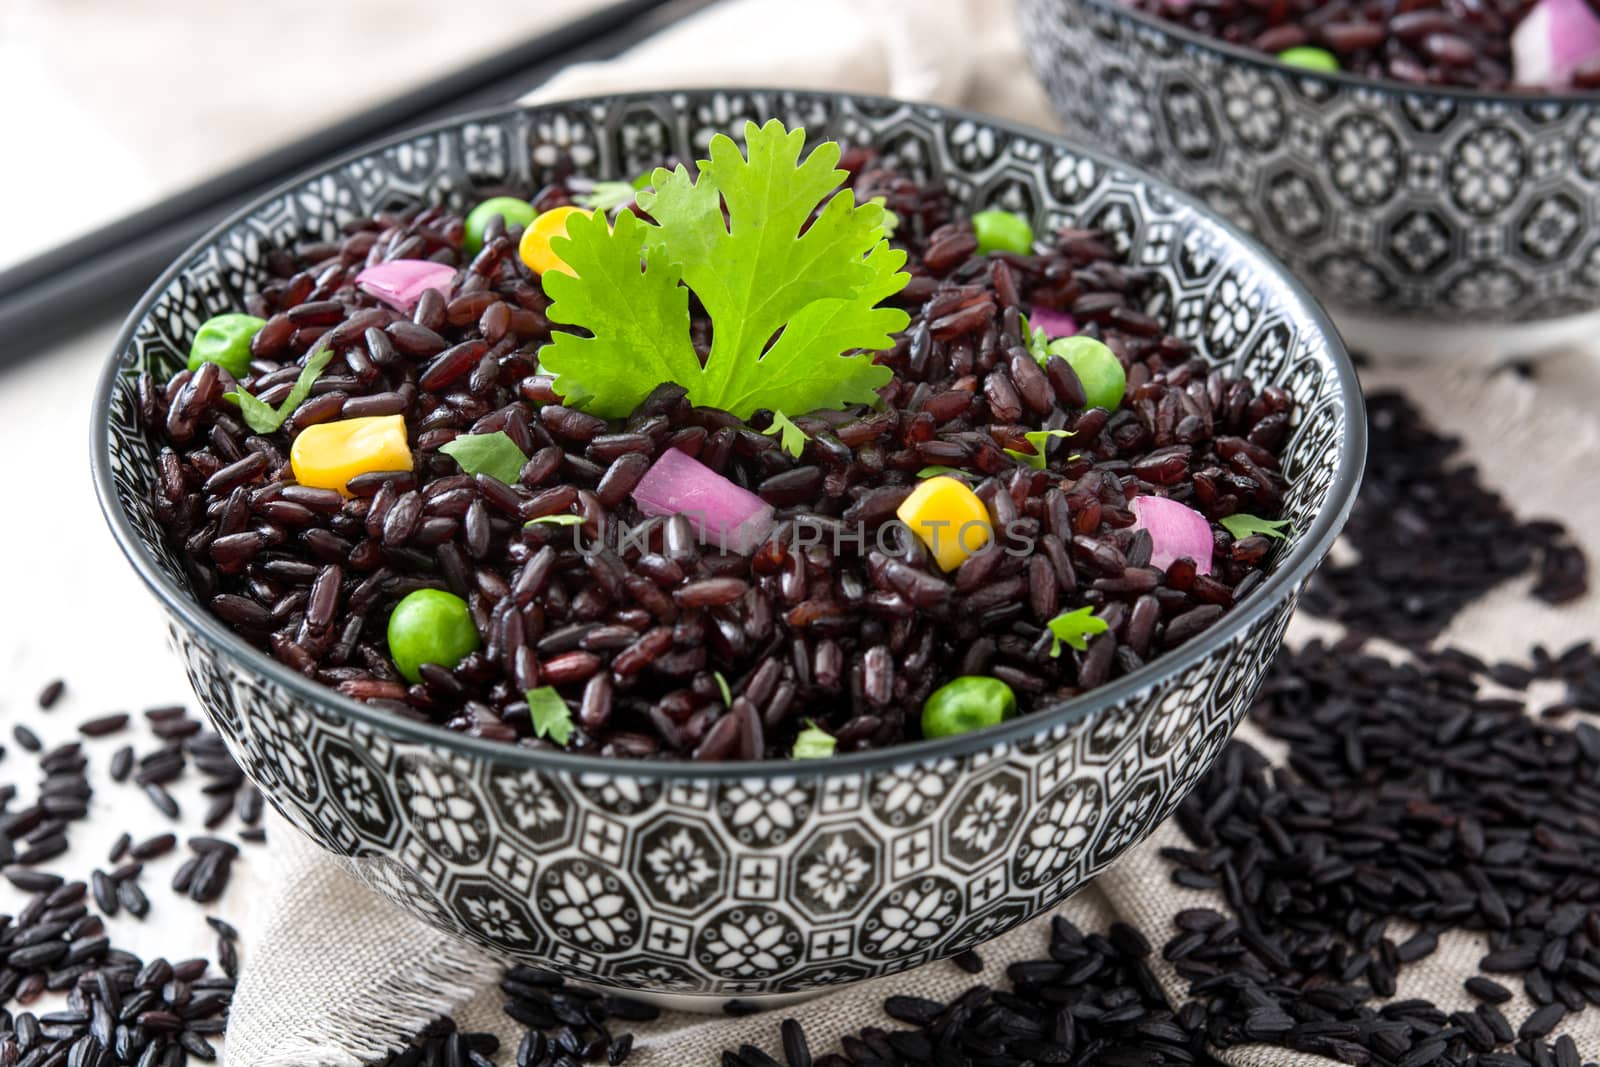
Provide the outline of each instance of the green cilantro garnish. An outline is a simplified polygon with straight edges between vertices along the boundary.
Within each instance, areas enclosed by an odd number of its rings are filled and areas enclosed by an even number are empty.
[[[533,728],[537,736],[549,739],[560,745],[565,745],[572,735],[574,728],[570,709],[563,697],[550,685],[525,691]]]
[[[970,480],[976,476],[969,471],[938,465],[929,465],[916,472],[919,479],[924,479],[941,476],[947,476],[965,480]]]
[[[1047,463],[1047,453],[1048,443],[1051,438],[1072,436],[1072,431],[1060,430],[1027,431],[1023,436],[1033,448],[1033,452],[1030,453],[1012,449],[1005,449],[1006,454],[1035,470],[1045,470]]]
[[[731,706],[732,702],[732,695],[730,686],[723,674],[719,671],[713,670],[713,676],[718,686],[723,702],[725,706]]]
[[[558,526],[572,526],[581,524],[584,520],[580,515],[562,513],[543,516],[529,520],[523,525],[530,526],[537,524],[544,524]]]
[[[590,193],[576,196],[574,200],[578,206],[607,215],[612,214],[635,200],[636,188],[634,183],[625,181],[602,181],[596,183]]]
[[[334,353],[330,348],[324,347],[312,353],[281,405],[275,409],[243,390],[225,392],[224,398],[232,400],[239,405],[242,417],[248,426],[258,434],[268,434],[278,431],[286,420],[309,395],[314,384],[332,360]]]
[[[818,727],[813,720],[808,719],[806,727],[797,735],[792,752],[792,758],[801,759],[829,758],[834,755],[837,742],[835,737]]]
[[[1020,320],[1021,330],[1026,348],[1030,354],[1041,367],[1047,363],[1049,357],[1048,346],[1050,340],[1043,328],[1032,328],[1026,315],[1021,315]]]
[[[858,205],[843,184],[839,144],[824,141],[803,160],[804,130],[789,131],[776,121],[746,127],[748,159],[725,134],[714,138],[696,181],[684,167],[653,172],[654,189],[638,193],[638,204],[655,222],[646,223],[624,208],[610,227],[602,217],[574,215],[552,248],[575,273],[549,272],[542,280],[553,302],[547,313],[552,322],[581,328],[588,336],[562,330],[540,352],[541,365],[558,376],[554,387],[570,402],[604,418],[627,415],[661,382],[685,386],[691,403],[723,409],[745,419],[761,408],[806,411],[875,402],[892,372],[857,350],[885,350],[910,321],[904,310],[877,306],[908,283],[904,254],[884,239],[885,211],[875,204]],[[691,290],[712,319],[712,348],[703,366],[691,340],[688,304]]]
[[[1290,520],[1268,520],[1246,513],[1240,513],[1221,518],[1220,523],[1236,540],[1258,534],[1281,540],[1288,536],[1283,532],[1290,524]]]
[[[1079,651],[1087,650],[1087,638],[1109,631],[1109,626],[1106,621],[1094,615],[1092,606],[1086,606],[1076,610],[1059,614],[1048,622],[1047,626],[1053,637],[1050,658],[1059,658],[1063,642]]]
[[[772,426],[761,432],[766,436],[780,435],[780,448],[794,458],[801,458],[806,442],[810,440],[809,436],[780,411],[773,411]]]
[[[529,458],[503,430],[491,433],[461,435],[440,447],[439,451],[454,458],[463,471],[469,474],[485,474],[507,485],[513,485],[518,482],[521,470]]]

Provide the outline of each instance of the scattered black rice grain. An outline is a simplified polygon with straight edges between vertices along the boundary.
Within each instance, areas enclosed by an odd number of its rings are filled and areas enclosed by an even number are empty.
[[[86,721],[80,724],[78,728],[79,732],[88,737],[103,737],[123,730],[127,725],[130,717],[125,713],[114,713]]]
[[[1482,483],[1475,468],[1460,461],[1460,440],[1439,434],[1404,395],[1381,391],[1367,397],[1370,430],[1368,458],[1362,488],[1342,537],[1357,557],[1347,564],[1326,563],[1313,577],[1302,603],[1306,611],[1338,620],[1357,633],[1379,633],[1404,645],[1419,647],[1436,638],[1463,607],[1503,581],[1534,570],[1538,575],[1534,593],[1547,602],[1562,603],[1582,595],[1588,587],[1587,561],[1560,525],[1549,521],[1519,521],[1503,498]]]
[[[0,1052],[0,1064],[23,1067],[180,1067],[194,1059],[212,1061],[217,1055],[208,1038],[222,1034],[234,988],[233,977],[207,976],[208,962],[196,958],[174,967],[162,960],[146,961],[113,945],[98,918],[84,915],[80,904],[86,886],[31,872],[38,887],[26,907],[0,929]],[[40,1015],[23,1009],[48,991],[64,995],[63,1007]],[[103,873],[96,871],[97,895]],[[13,1000],[18,1011],[4,1006]]]
[[[38,695],[37,700],[38,706],[44,710],[50,710],[65,692],[66,684],[63,679],[58,678],[45,685]]]
[[[1511,1056],[1505,1063],[1548,1064],[1553,1053],[1545,1041],[1568,1011],[1600,1001],[1600,772],[1586,723],[1567,729],[1530,715],[1521,701],[1478,696],[1491,670],[1468,654],[1448,649],[1419,653],[1400,663],[1361,653],[1358,639],[1330,647],[1319,643],[1279,654],[1252,714],[1257,725],[1288,746],[1286,768],[1276,769],[1244,743],[1233,743],[1178,810],[1178,823],[1195,848],[1166,850],[1178,873],[1194,870],[1214,877],[1234,915],[1183,912],[1164,952],[1185,980],[1213,1045],[1265,1043],[1350,1063],[1484,1065],[1488,1054]],[[1443,930],[1469,930],[1488,940],[1482,970],[1519,978],[1538,1008],[1514,1029],[1494,1005],[1510,999],[1508,989],[1480,975],[1465,985],[1482,1002],[1471,1019],[1453,1020],[1427,1001],[1376,1002],[1394,994],[1400,968],[1431,953]],[[1563,656],[1538,655],[1527,668],[1535,678],[1554,676]],[[1398,941],[1402,920],[1422,931]],[[1520,1039],[1517,1052],[1497,1052]]]
[[[1026,1067],[1049,1064],[1081,1064],[1102,1067],[1158,1067],[1183,1064],[1212,1065],[1205,1051],[1205,1034],[1171,1011],[1148,965],[1150,946],[1135,930],[1117,923],[1106,934],[1086,933],[1059,914],[1051,920],[1047,957],[1014,963],[1007,970],[1008,990],[974,986],[947,1003],[892,994],[884,1003],[885,1013],[910,1027],[899,1031],[870,1027],[842,1039],[842,1052],[815,1057],[802,1027],[794,1018],[782,1021],[778,1036],[789,1067],[925,1067],[929,1065],[984,1065],[988,1067]],[[765,1067],[778,1061],[764,1050],[745,1046],[723,1053],[723,1063],[741,1067]]]
[[[134,760],[134,748],[130,745],[125,745],[117,750],[112,757],[109,770],[111,778],[116,782],[121,783],[126,781],[132,771]]]
[[[603,1060],[614,1067],[627,1061],[633,1049],[633,1035],[618,1030],[614,1023],[650,1021],[658,1017],[658,1009],[643,1002],[568,986],[560,975],[538,968],[516,965],[503,972],[500,983],[505,1015],[528,1030],[515,1052],[516,1067],[559,1067]],[[447,1017],[436,1020],[381,1063],[383,1067],[455,1067],[459,1062],[491,1067],[497,1043],[488,1035],[458,1035],[454,1021]],[[450,1059],[472,1052],[479,1058]]]
[[[162,833],[143,840],[132,846],[128,853],[134,860],[145,861],[157,858],[172,850],[177,840],[176,835],[172,833]]]
[[[175,819],[179,817],[179,808],[177,802],[163,786],[156,782],[146,782],[142,788],[146,795],[160,812],[170,818]]]
[[[430,1023],[403,1048],[381,1061],[382,1067],[493,1067],[494,1062],[490,1057],[499,1049],[498,1039],[491,1033],[470,1033],[458,1031],[454,1018],[443,1016]],[[567,1061],[577,1064],[575,1059]]]
[[[118,898],[116,882],[102,870],[97,869],[92,872],[91,884],[95,901],[102,913],[108,917],[114,917],[120,911],[120,902]]]
[[[20,747],[31,753],[37,753],[42,750],[43,744],[35,733],[24,724],[18,723],[13,726],[13,735]]]
[[[980,955],[974,949],[966,949],[951,958],[953,964],[966,973],[975,975],[982,972],[984,964]]]

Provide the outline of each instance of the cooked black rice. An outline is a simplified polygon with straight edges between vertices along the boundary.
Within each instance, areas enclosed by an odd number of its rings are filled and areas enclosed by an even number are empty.
[[[1511,87],[1514,74],[1510,44],[1512,32],[1535,5],[1535,0],[1292,0],[1124,0],[1135,7],[1231,43],[1251,47],[1273,55],[1295,47],[1316,46],[1336,54],[1343,71],[1401,82],[1498,90]],[[1582,64],[1572,78],[1579,89],[1600,88],[1600,60]]]
[[[1216,531],[1216,572],[1149,568],[1149,534],[1132,532],[1131,495],[1160,490],[1217,519],[1238,511],[1275,516],[1285,487],[1277,456],[1293,414],[1287,393],[1217,374],[1144,310],[1158,294],[1095,233],[1069,229],[1048,236],[1042,255],[978,254],[971,224],[942,189],[918,184],[856,149],[845,158],[858,197],[884,196],[914,278],[899,298],[914,321],[882,360],[896,372],[880,410],[823,411],[797,419],[812,437],[799,461],[764,434],[767,412],[744,424],[721,411],[690,408],[677,386],[660,387],[630,418],[610,423],[563,406],[535,359],[550,333],[545,296],[498,220],[445,299],[425,297],[407,320],[352,286],[360,268],[396,256],[460,263],[461,217],[438,205],[348,223],[340,240],[275,250],[269,258],[276,275],[246,308],[266,319],[244,387],[271,400],[286,391],[312,345],[329,344],[338,356],[280,434],[253,436],[223,394],[233,383],[213,365],[140,384],[142,422],[160,441],[161,486],[154,504],[200,595],[226,623],[290,667],[367,703],[473,735],[535,746],[524,691],[554,684],[578,715],[570,749],[619,757],[724,759],[743,754],[786,755],[804,718],[815,718],[848,752],[917,738],[922,699],[956,674],[989,673],[1009,683],[1026,711],[1094,688],[1201,632],[1259,584],[1272,544]],[[996,519],[1039,538],[1031,558],[987,552],[947,577],[921,551],[904,561],[846,544],[799,548],[789,535],[795,518],[878,528],[931,464],[970,471]],[[572,547],[570,531],[524,522],[575,508],[591,536],[609,519],[644,524],[629,496],[651,457],[677,446],[779,506],[779,528],[748,557],[699,546],[682,516],[649,521],[648,548]],[[294,431],[315,421],[380,411],[405,413],[416,451],[414,473],[357,478],[351,501],[293,486],[286,452]],[[385,648],[385,622],[395,601],[419,587],[445,588],[468,599],[485,646],[450,671],[428,667],[420,684],[401,681]],[[1082,384],[1060,358],[1042,370],[1023,347],[1018,315],[1035,301],[1072,312],[1086,335],[1102,338],[1128,367],[1128,398],[1117,413],[1083,408]],[[516,486],[465,475],[438,447],[467,432],[505,431],[530,457]],[[1045,622],[1058,611],[1088,605],[1112,626],[1086,650],[1051,658]],[[1035,429],[1072,429],[1071,447],[1055,442],[1046,471],[1033,472],[1004,454]],[[572,187],[558,183],[534,197],[540,210],[569,201]],[[731,684],[732,707],[724,705],[717,673]]]

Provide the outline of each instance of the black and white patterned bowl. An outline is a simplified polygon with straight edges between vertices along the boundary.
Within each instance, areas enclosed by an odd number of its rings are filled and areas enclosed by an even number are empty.
[[[96,484],[107,519],[127,556],[170,614],[172,637],[204,709],[244,769],[292,824],[346,862],[364,883],[428,922],[506,955],[635,991],[723,998],[794,994],[912,967],[986,940],[1066,898],[1166,816],[1225,744],[1274,654],[1302,583],[1330,546],[1353,501],[1365,445],[1361,400],[1352,368],[1324,314],[1260,249],[1186,198],[1094,152],[977,117],[888,100],[778,91],[679,91],[489,112],[433,126],[323,167],[245,209],[190,249],[142,300],[122,334],[97,396],[93,429]],[[628,175],[666,155],[699,156],[713,134],[773,115],[817,135],[882,147],[912,171],[937,179],[974,208],[996,203],[1030,213],[1041,233],[1066,223],[1104,227],[1132,262],[1158,277],[1154,310],[1216,363],[1294,394],[1300,414],[1286,453],[1293,535],[1265,583],[1210,633],[1088,697],[978,734],[805,763],[645,764],[520,749],[397,719],[295,674],[246,644],[195,600],[149,506],[157,481],[154,444],[135,427],[137,373],[171,373],[203,318],[236,307],[264,279],[263,256],[276,243],[333,236],[345,220],[420,200],[470,204],[475,187],[508,182],[534,188],[563,160],[594,176]]]
[[[1406,87],[1347,75],[1297,71],[1255,51],[1221,42],[1130,9],[1118,0],[1017,0],[1020,26],[1031,63],[1067,128],[1095,135],[1132,162],[1149,167],[1258,236],[1330,305],[1368,316],[1508,323],[1555,319],[1600,308],[1600,94],[1536,95]]]

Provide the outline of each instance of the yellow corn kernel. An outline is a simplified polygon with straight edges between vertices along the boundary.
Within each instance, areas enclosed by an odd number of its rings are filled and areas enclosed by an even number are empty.
[[[586,210],[572,206],[559,206],[537,215],[524,231],[519,248],[520,257],[532,270],[541,275],[554,269],[569,274],[576,274],[551,248],[551,239],[566,236],[568,220],[573,214],[591,214]]]
[[[981,550],[991,540],[993,533],[986,505],[966,484],[955,478],[937,475],[924,481],[897,508],[896,516],[926,544],[939,566],[946,572],[955,570],[965,559]]]
[[[371,472],[412,470],[412,460],[404,416],[394,415],[352,418],[312,425],[300,432],[293,442],[290,459],[295,478],[301,485],[335,489],[349,497],[347,482],[356,475]]]

